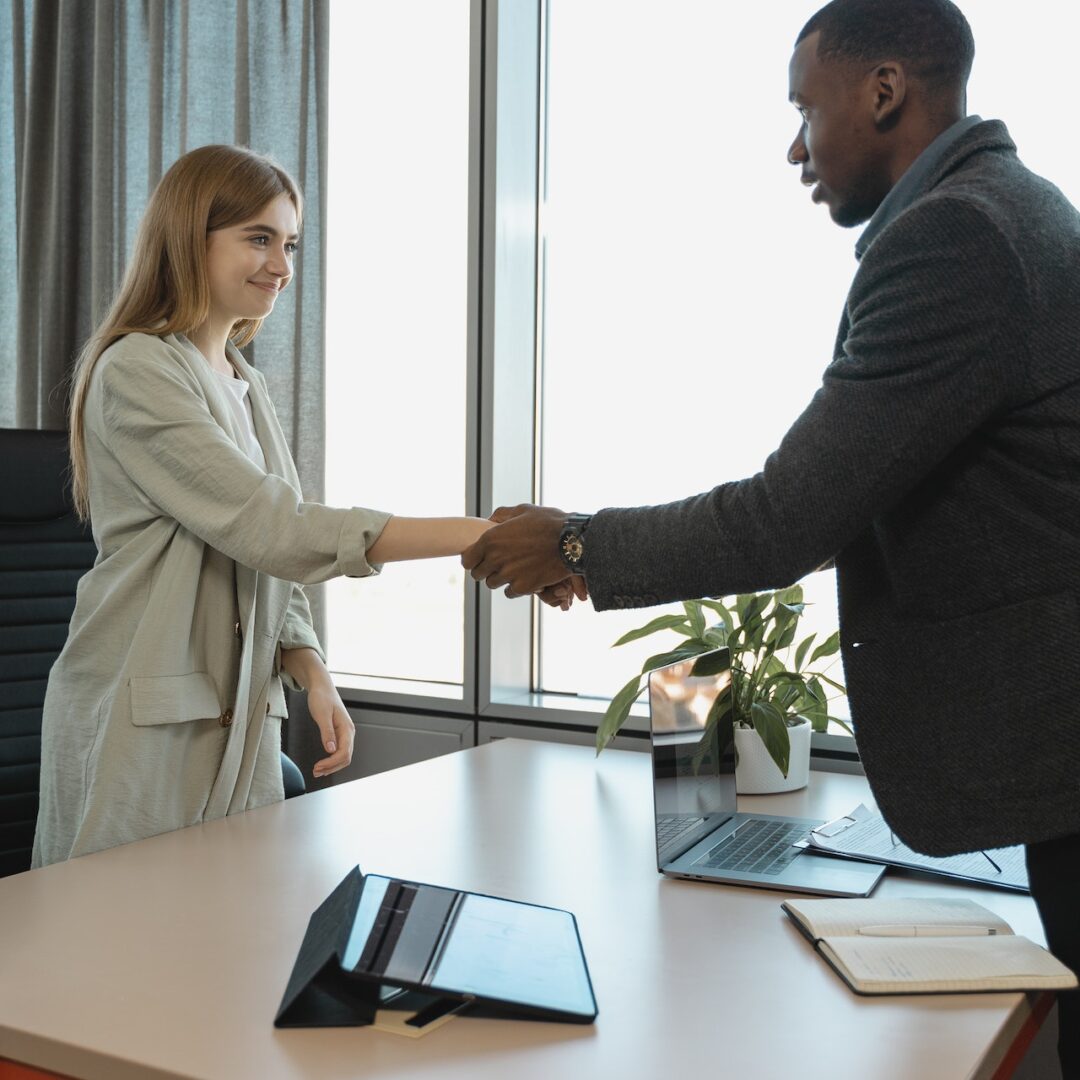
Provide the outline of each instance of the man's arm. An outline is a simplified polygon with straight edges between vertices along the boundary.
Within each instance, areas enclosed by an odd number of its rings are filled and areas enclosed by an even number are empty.
[[[825,371],[822,386],[758,475],[664,506],[601,510],[592,517],[586,538],[585,577],[595,608],[632,607],[788,585],[831,559],[883,512],[916,486],[1007,401],[1023,356],[1022,330],[1027,317],[1022,270],[1009,244],[985,215],[964,201],[938,198],[912,209],[881,234],[864,258],[849,297],[850,328],[843,351]],[[523,594],[550,585],[558,559],[556,511],[528,512],[488,532],[462,559],[475,575]]]

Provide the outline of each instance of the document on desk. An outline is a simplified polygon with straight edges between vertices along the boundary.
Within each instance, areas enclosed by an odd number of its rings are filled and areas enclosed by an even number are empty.
[[[814,829],[809,836],[808,849],[860,860],[875,862],[994,886],[1015,891],[1030,892],[1023,846],[992,849],[945,857],[934,857],[916,853],[895,837],[880,814],[861,804],[848,814]]]

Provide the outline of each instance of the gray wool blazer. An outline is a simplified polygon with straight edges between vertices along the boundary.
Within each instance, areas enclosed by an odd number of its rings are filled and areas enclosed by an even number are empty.
[[[229,358],[248,383],[255,429],[268,464],[265,473],[249,459],[223,386],[199,351],[185,337],[129,334],[104,352],[94,368],[85,408],[85,439],[93,533],[99,552],[95,565],[80,581],[66,645],[50,673],[43,713],[40,805],[33,857],[35,867],[281,800],[280,724],[285,712],[279,649],[306,646],[320,651],[301,584],[374,571],[364,556],[390,515],[363,509],[337,509],[306,502],[262,376],[230,345]]]
[[[958,140],[928,179],[921,196],[876,236],[861,261],[845,305],[834,354],[821,387],[758,475],[663,507],[601,510],[588,528],[588,585],[596,608],[626,607],[785,586],[835,557],[839,589],[842,654],[860,754],[878,804],[896,833],[920,851],[938,855],[1080,833],[1080,215],[1056,187],[1024,168],[1002,122],[980,122]]]

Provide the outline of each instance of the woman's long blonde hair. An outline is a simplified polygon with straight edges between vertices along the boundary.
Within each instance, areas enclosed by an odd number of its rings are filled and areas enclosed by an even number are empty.
[[[160,336],[192,332],[210,316],[210,297],[206,264],[208,233],[235,225],[253,217],[271,200],[283,194],[291,199],[300,222],[303,201],[298,187],[286,171],[267,157],[241,147],[211,144],[186,153],[173,164],[156,186],[138,230],[133,254],[112,307],[79,354],[73,370],[70,406],[70,448],[74,508],[84,521],[90,516],[83,420],[86,396],[95,363],[108,347],[127,334],[139,332]],[[250,342],[260,330],[262,319],[237,321],[229,336],[239,347]]]

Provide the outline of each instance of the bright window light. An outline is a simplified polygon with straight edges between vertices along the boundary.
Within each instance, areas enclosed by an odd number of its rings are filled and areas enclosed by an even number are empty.
[[[469,0],[416,0],[406,5],[363,0],[331,0],[327,293],[327,401],[326,500],[332,505],[374,507],[409,517],[465,514],[467,256],[469,109]],[[461,684],[463,663],[463,572],[456,558],[387,566],[380,578],[334,580],[327,588],[328,638],[331,668],[340,673]]]

